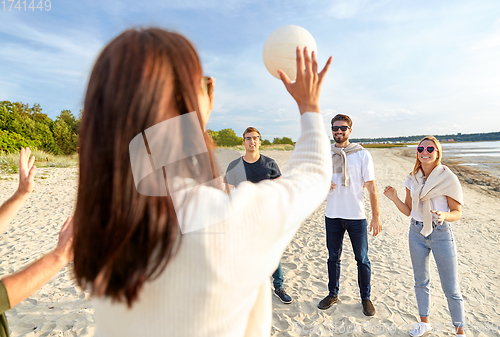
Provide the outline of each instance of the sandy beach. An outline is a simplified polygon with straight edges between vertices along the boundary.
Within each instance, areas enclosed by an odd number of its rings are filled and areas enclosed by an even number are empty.
[[[390,148],[386,149],[370,149],[374,159],[383,231],[376,237],[369,236],[369,255],[372,267],[372,300],[377,310],[376,316],[367,317],[362,314],[357,281],[357,269],[348,235],[344,240],[340,286],[339,302],[326,311],[318,310],[317,303],[328,294],[327,255],[324,224],[325,202],[305,221],[284,253],[282,261],[286,289],[293,298],[293,304],[285,305],[273,296],[273,324],[271,336],[327,336],[331,335],[366,336],[408,336],[408,327],[419,320],[413,286],[413,278],[408,247],[409,220],[381,192],[387,184],[396,187],[400,196],[404,195],[403,180],[414,164],[414,158],[406,149]],[[500,304],[500,281],[498,273],[500,269],[500,189],[496,191],[499,182],[479,171],[454,168],[462,181],[465,203],[461,220],[452,224],[457,245],[460,283],[465,304],[466,319],[471,325],[466,336],[500,336],[500,314],[496,311]],[[34,192],[12,223],[0,237],[0,278],[16,271],[55,247],[58,232],[67,216],[72,215],[76,199],[77,167],[69,168],[39,168]],[[72,268],[70,264],[48,283],[28,299],[6,313],[12,337],[29,336],[94,336],[93,308],[87,300],[90,294],[81,291],[72,279]],[[431,265],[432,288],[431,321],[437,330],[426,336],[455,336],[450,327],[451,320],[433,259]],[[0,175],[0,201],[5,201],[17,188],[17,175]],[[275,159],[284,172],[291,151],[264,151],[262,153]],[[365,192],[367,216],[371,219],[368,196]],[[221,167],[225,168],[225,163],[221,160]]]

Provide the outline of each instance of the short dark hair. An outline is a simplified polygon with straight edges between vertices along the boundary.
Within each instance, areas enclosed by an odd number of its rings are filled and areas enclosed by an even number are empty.
[[[352,126],[352,121],[350,117],[346,115],[340,114],[338,114],[332,118],[331,123],[332,127],[335,121],[343,121],[347,122],[349,127],[351,128]]]
[[[245,134],[252,132],[256,132],[260,135],[258,136],[261,137],[261,135],[259,131],[256,128],[252,127],[248,127],[243,133],[243,138],[245,138]]]

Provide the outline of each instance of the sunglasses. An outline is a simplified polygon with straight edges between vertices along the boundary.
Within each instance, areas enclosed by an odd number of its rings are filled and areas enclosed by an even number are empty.
[[[256,141],[260,139],[260,137],[258,136],[255,136],[251,137],[245,137],[244,139],[245,141],[249,141],[253,140]]]
[[[424,146],[418,146],[417,148],[417,152],[419,153],[423,153],[425,149],[427,152],[427,153],[431,154],[435,150],[437,150],[436,147],[432,146],[422,147]]]
[[[340,128],[340,130],[345,132],[346,131],[351,128],[348,126],[332,126],[332,131],[338,131]]]

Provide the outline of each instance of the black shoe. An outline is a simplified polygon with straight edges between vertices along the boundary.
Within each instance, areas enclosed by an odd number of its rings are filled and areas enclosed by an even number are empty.
[[[292,303],[292,298],[285,292],[284,288],[280,288],[276,290],[274,290],[275,297],[276,295],[283,303],[288,304]]]
[[[367,316],[374,316],[376,311],[371,301],[369,300],[362,300],[363,310],[363,314]]]
[[[328,309],[329,308],[338,301],[338,297],[336,296],[327,295],[324,299],[319,302],[318,307],[319,309],[324,310]]]

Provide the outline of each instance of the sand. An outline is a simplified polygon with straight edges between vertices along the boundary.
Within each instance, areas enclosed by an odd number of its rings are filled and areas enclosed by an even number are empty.
[[[345,237],[342,257],[339,302],[323,312],[317,308],[318,302],[328,294],[327,255],[324,224],[325,202],[305,221],[284,253],[282,260],[286,289],[293,298],[293,304],[285,305],[273,296],[273,324],[271,336],[324,336],[333,335],[364,336],[407,336],[407,327],[419,320],[413,287],[413,277],[408,248],[409,218],[401,214],[381,192],[389,184],[397,188],[399,195],[404,195],[403,180],[414,164],[414,159],[406,154],[404,149],[370,149],[374,159],[383,231],[376,238],[369,234],[369,255],[372,266],[372,300],[377,310],[376,316],[367,317],[362,314],[357,281],[357,269],[349,239]],[[473,181],[482,181],[480,172],[462,172],[465,203],[462,220],[452,223],[458,250],[460,284],[465,303],[466,319],[476,329],[467,331],[468,336],[499,336],[500,316],[495,309],[500,306],[500,280],[497,272],[500,268],[500,209],[498,205],[500,195],[488,185],[479,185]],[[74,209],[77,180],[77,168],[41,168],[36,179],[35,192],[8,228],[0,237],[0,277],[18,270],[55,246],[58,232],[65,219]],[[87,301],[89,294],[82,291],[73,283],[70,264],[30,298],[7,312],[12,336],[94,336],[93,308]],[[431,321],[443,332],[427,334],[430,336],[453,336],[449,325],[451,321],[445,297],[441,289],[435,263],[431,259]],[[5,200],[17,189],[17,177],[13,175],[0,175],[0,200]],[[281,151],[262,152],[274,158],[283,169],[292,152]],[[371,216],[367,193],[365,195],[368,220]],[[221,161],[221,168],[227,164]]]

